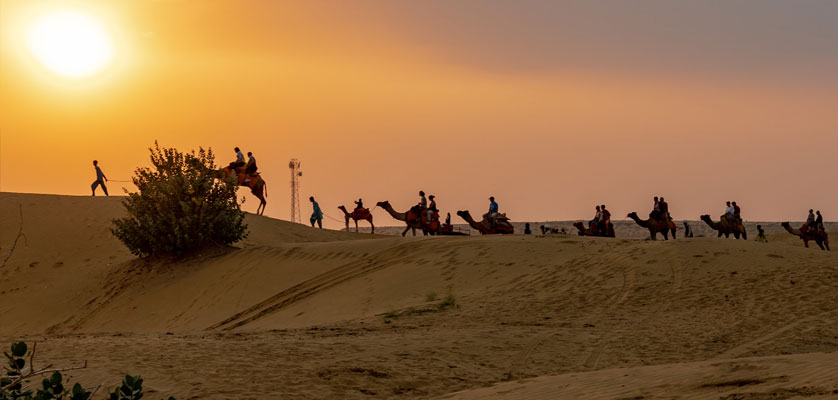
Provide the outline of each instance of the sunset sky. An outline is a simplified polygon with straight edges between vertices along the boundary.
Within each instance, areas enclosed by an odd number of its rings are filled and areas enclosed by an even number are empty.
[[[721,215],[726,200],[737,200],[747,220],[803,220],[809,208],[821,209],[827,221],[838,219],[838,72],[838,2],[762,0],[744,1],[502,1],[480,0],[436,1],[76,1],[0,0],[0,191],[86,195],[95,177],[91,161],[96,158],[109,179],[129,180],[135,167],[148,165],[148,148],[155,142],[184,150],[211,147],[222,165],[234,159],[233,146],[255,153],[269,192],[266,216],[289,219],[289,158],[302,159],[303,219],[312,212],[306,197],[316,195],[326,214],[343,219],[336,207],[362,196],[368,205],[386,199],[402,210],[417,202],[419,189],[435,195],[443,213],[464,209],[483,212],[491,194],[514,221],[593,218],[595,204],[607,204],[617,220],[630,211],[649,212],[654,195],[665,195],[675,219],[696,219],[702,214]],[[39,17],[59,8],[77,10],[101,22],[113,45],[112,59],[101,71],[84,78],[60,76],[40,63],[27,43],[27,31]],[[377,225],[396,224],[384,211],[374,211]],[[258,202],[243,189],[246,210],[254,210]],[[120,194],[122,183],[110,183],[111,194]]]

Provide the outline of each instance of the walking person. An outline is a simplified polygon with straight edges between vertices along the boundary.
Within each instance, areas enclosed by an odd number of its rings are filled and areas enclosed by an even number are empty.
[[[319,205],[315,200],[312,195],[309,199],[313,206],[313,212],[310,218],[310,223],[313,228],[316,222],[319,228],[322,229],[322,223],[323,215],[322,211],[319,206]]]
[[[94,159],[93,164],[95,169],[96,175],[96,180],[92,183],[91,187],[92,191],[92,196],[95,196],[95,192],[97,188],[97,186],[101,186],[103,191],[106,196],[109,196],[105,182],[109,180],[107,178],[104,174],[98,165],[98,161]]]

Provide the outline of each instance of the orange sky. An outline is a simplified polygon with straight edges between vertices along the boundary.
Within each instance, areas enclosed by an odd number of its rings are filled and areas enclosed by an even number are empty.
[[[110,179],[128,180],[136,167],[147,163],[147,149],[154,141],[183,150],[212,147],[224,164],[233,158],[233,146],[254,152],[269,188],[267,216],[289,218],[288,158],[299,157],[303,166],[303,199],[315,194],[328,215],[339,216],[337,206],[362,196],[368,204],[387,199],[401,210],[416,202],[418,189],[435,195],[443,212],[486,209],[488,195],[494,195],[513,220],[591,219],[594,204],[605,203],[618,218],[633,210],[648,211],[652,195],[665,195],[675,218],[697,219],[701,213],[722,214],[725,200],[738,200],[747,220],[803,219],[809,207],[820,208],[831,221],[838,189],[834,182],[838,123],[837,30],[827,17],[838,8],[821,4],[827,10],[791,8],[778,1],[751,1],[752,9],[710,9],[698,2],[674,6],[658,1],[631,2],[637,13],[620,12],[621,4],[589,2],[392,2],[68,1],[0,0],[0,190],[85,195],[94,177],[91,161],[96,158]],[[103,73],[79,82],[53,76],[33,60],[23,44],[22,31],[29,17],[57,4],[81,8],[101,18],[116,38],[116,61]],[[395,222],[379,209],[375,222],[385,226]],[[248,193],[244,209],[255,210],[256,202]],[[310,212],[309,202],[304,202],[304,220]],[[113,182],[111,193],[123,185]]]

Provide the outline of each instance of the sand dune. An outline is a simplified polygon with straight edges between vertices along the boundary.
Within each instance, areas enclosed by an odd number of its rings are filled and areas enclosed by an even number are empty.
[[[92,367],[74,374],[85,383],[115,382],[123,372],[142,373],[149,388],[181,398],[306,398],[429,397],[484,387],[450,396],[468,398],[514,396],[552,398],[588,393],[604,398],[626,396],[703,398],[704,394],[721,397],[737,393],[816,388],[819,395],[838,388],[833,375],[812,372],[834,361],[838,343],[838,283],[835,279],[838,255],[804,247],[800,241],[784,233],[768,244],[710,238],[655,242],[640,240],[545,236],[401,238],[318,230],[268,218],[248,216],[251,235],[238,249],[211,252],[177,263],[136,261],[108,231],[109,221],[122,213],[118,199],[14,194],[0,194],[0,256],[4,259],[18,229],[18,203],[23,206],[26,241],[0,270],[0,339],[42,340],[38,353],[56,363],[88,359]],[[739,378],[761,382],[735,387],[701,385],[730,382]],[[758,374],[734,374],[728,367],[740,362]],[[443,304],[449,295],[457,305]]]

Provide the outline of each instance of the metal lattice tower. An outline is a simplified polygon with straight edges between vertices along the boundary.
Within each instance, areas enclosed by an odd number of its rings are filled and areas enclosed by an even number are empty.
[[[300,178],[302,175],[300,168],[300,162],[297,158],[292,158],[289,163],[289,167],[291,174],[291,221],[293,222],[302,223],[301,215],[300,192]]]

